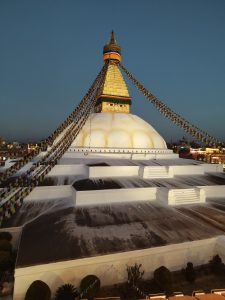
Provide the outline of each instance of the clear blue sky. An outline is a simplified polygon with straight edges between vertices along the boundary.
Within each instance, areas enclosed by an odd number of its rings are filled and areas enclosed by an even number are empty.
[[[202,129],[219,138],[225,140],[225,0],[117,0],[111,1],[95,0],[26,0],[0,0],[0,136],[8,140],[25,141],[33,141],[45,138],[60,124],[80,101],[102,66],[102,48],[108,39],[110,30],[115,30],[118,43],[122,46],[123,63],[128,70],[135,75],[140,82],[161,100],[178,113]],[[133,98],[132,112],[149,122],[169,141],[182,137],[184,133],[162,117],[150,103],[128,83],[130,93]]]

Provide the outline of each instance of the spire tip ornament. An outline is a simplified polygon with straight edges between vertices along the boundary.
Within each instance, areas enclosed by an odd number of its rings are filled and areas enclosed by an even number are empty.
[[[110,34],[110,38],[108,43],[104,46],[103,51],[103,59],[104,61],[113,60],[117,62],[120,62],[121,60],[121,49],[119,45],[117,43],[115,37],[114,31],[112,30]]]
[[[110,36],[110,40],[109,44],[117,44],[114,33],[114,32],[112,29]]]

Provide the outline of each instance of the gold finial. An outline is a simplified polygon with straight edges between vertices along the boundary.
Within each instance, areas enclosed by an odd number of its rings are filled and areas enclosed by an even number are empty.
[[[110,36],[110,40],[109,44],[117,44],[114,33],[114,32],[112,29]]]
[[[109,42],[104,46],[103,51],[103,60],[105,61],[109,60],[113,60],[118,62],[121,61],[121,49],[119,45],[117,43],[115,37],[114,31],[111,31],[110,36]]]

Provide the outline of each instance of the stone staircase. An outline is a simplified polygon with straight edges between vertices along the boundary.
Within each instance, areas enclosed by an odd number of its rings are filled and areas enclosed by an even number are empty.
[[[205,201],[205,194],[204,190],[201,189],[196,187],[197,188],[181,189],[170,189],[168,193],[168,204],[171,205],[181,205],[185,204],[204,203]]]
[[[142,168],[144,169],[139,171],[141,172],[140,173],[141,177],[148,179],[161,178],[170,178],[172,177],[170,173],[169,172],[169,168],[166,166],[147,166]]]

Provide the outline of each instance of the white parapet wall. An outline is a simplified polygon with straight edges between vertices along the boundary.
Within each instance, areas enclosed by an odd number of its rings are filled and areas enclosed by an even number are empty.
[[[116,189],[110,190],[112,189],[102,190],[80,191],[76,191],[75,194],[75,205],[78,206],[100,205],[103,204],[122,203],[136,201],[143,201],[156,200],[156,194],[157,188],[155,187],[152,187],[148,188],[134,188]]]
[[[60,285],[67,283],[71,283],[79,287],[81,279],[90,274],[94,274],[100,278],[101,286],[111,285],[121,283],[127,281],[127,275],[126,268],[128,264],[130,266],[136,263],[141,264],[144,271],[144,278],[148,279],[152,278],[154,270],[161,266],[165,266],[172,271],[178,270],[185,267],[188,262],[192,262],[194,266],[201,265],[207,263],[214,255],[218,254],[224,259],[225,247],[225,236],[220,236],[215,238],[170,245],[165,246],[106,255],[66,261],[45,264],[21,268],[16,268],[15,273],[14,300],[23,300],[26,292],[31,283],[36,280],[41,280],[48,284],[53,294]]]
[[[95,152],[91,152],[85,151],[87,152],[66,152],[62,157],[60,160],[60,164],[68,164],[68,163],[72,164],[74,163],[74,159],[82,159],[91,158],[91,159],[95,158],[100,159],[104,158],[117,159],[131,159],[131,155],[133,154],[127,153],[122,153],[124,152],[118,153],[110,153],[110,154],[102,152],[102,153]]]
[[[70,147],[66,153],[63,156],[60,161],[61,165],[71,159],[78,158],[85,158],[83,157],[92,158],[99,158],[103,157],[107,158],[124,159],[131,159],[136,160],[143,159],[141,160],[157,159],[161,159],[178,158],[178,155],[173,153],[173,151],[169,149],[163,149],[135,148],[105,148],[91,147],[93,148],[85,147]]]
[[[89,178],[97,178],[118,177],[125,176],[127,177],[138,176],[139,172],[139,166],[99,166],[95,166],[93,167],[89,167]]]
[[[214,172],[212,173],[217,172],[215,173],[221,172],[222,174],[223,170],[223,165],[221,164],[202,164],[203,169],[204,167],[204,172],[209,173]]]
[[[198,164],[200,165],[186,165],[172,166],[168,167],[171,168],[174,175],[174,176],[179,175],[203,175],[204,173],[204,169],[202,164]]]
[[[73,189],[73,195],[74,202],[76,206],[84,206],[99,205],[117,203],[135,202],[142,201],[162,201],[169,205],[180,205],[197,204],[201,204],[206,202],[206,198],[225,198],[225,184],[220,186],[196,186],[191,188],[179,189],[170,189],[162,187],[127,188],[115,189],[96,190],[82,191],[78,191]]]
[[[143,178],[171,178],[175,176],[190,175],[204,175],[206,171],[207,173],[211,172],[215,173],[216,172],[220,172],[221,168],[216,167],[215,165],[205,164],[200,164],[196,165],[190,165],[168,166],[161,166],[157,165],[147,166],[97,166],[89,167],[89,178],[117,177],[125,176],[126,177],[139,176]],[[83,171],[82,175],[86,175]],[[135,156],[136,154],[132,155]]]
[[[200,190],[204,190],[206,198],[224,198],[225,200],[225,185],[217,185],[215,186],[198,186],[198,188],[202,189]]]
[[[55,165],[52,169],[48,174],[48,177],[55,176],[65,176],[76,175],[80,175],[87,176],[88,172],[88,167],[82,164],[78,164],[76,165],[72,164],[66,165],[62,165],[58,164],[60,165]]]
[[[171,152],[172,153],[162,154],[164,153],[159,153],[156,155],[156,159],[179,159],[179,154],[175,153],[174,154],[171,149]]]
[[[133,159],[131,160],[149,160],[156,159],[154,160],[161,159],[178,159],[179,157],[179,155],[174,153],[173,154],[171,149],[170,151],[172,152],[161,153],[156,151],[155,153],[139,154],[133,154],[131,158]]]
[[[133,155],[134,154],[173,154],[173,151],[169,149],[159,148],[118,148],[104,147],[106,148],[100,147],[73,147],[71,146],[68,150],[67,152],[85,153],[91,154],[92,153],[107,153],[111,154],[116,153],[129,153]]]
[[[175,166],[171,166],[169,167],[173,169],[173,174],[176,175],[202,175],[206,173],[218,173],[223,172],[223,166],[218,164],[210,164],[202,163],[204,164],[192,165],[183,165]]]
[[[216,240],[215,246],[216,252],[215,254],[219,254],[219,255],[221,258],[224,264],[225,260],[225,237],[223,236],[219,236]]]
[[[72,186],[66,186],[62,185],[64,186],[43,186],[34,188],[30,194],[23,200],[26,201],[39,201],[54,200],[62,198],[73,198],[74,190]]]

